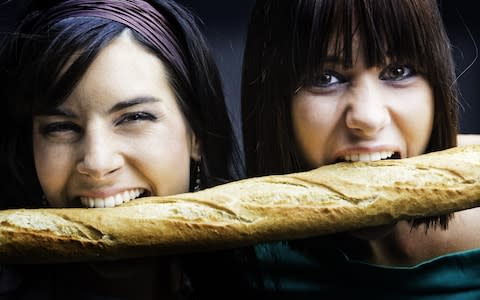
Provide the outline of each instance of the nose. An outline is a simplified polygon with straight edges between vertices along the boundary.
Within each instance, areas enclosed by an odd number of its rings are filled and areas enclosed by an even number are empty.
[[[382,91],[381,83],[376,83],[377,78],[369,78],[361,81],[358,86],[354,88],[348,99],[348,103],[345,122],[348,129],[357,136],[366,138],[373,137],[391,122],[391,117],[386,102],[390,99],[385,99],[386,95]]]
[[[81,145],[78,146],[81,151],[81,157],[77,164],[77,171],[81,174],[86,175],[94,179],[103,179],[109,175],[114,173],[123,167],[123,158],[117,148],[118,148],[111,136],[104,130],[97,128],[94,130],[86,130]]]

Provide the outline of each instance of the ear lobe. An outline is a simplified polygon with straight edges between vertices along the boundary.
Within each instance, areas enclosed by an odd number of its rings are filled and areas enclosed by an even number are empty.
[[[200,150],[201,146],[199,141],[196,137],[196,135],[192,133],[191,136],[191,155],[190,155],[193,160],[198,161],[201,159],[201,152]]]

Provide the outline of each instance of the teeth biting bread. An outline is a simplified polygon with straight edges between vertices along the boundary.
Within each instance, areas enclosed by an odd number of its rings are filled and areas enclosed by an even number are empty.
[[[385,160],[373,162],[339,163],[322,167],[308,172],[252,178],[226,184],[198,192],[162,197],[148,197],[135,200],[115,208],[91,209],[21,209],[0,211],[0,263],[22,262],[37,263],[51,262],[107,260],[132,257],[226,248],[253,244],[257,242],[302,238],[386,224],[403,219],[447,214],[456,211],[480,206],[480,145],[469,145],[400,160]]]

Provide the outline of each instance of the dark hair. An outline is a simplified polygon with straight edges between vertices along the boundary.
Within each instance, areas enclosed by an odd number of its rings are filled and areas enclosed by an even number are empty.
[[[8,198],[2,197],[1,207],[16,207],[20,206],[35,207],[40,205],[40,188],[36,178],[31,143],[31,121],[32,115],[61,104],[72,91],[98,53],[113,39],[126,29],[131,29],[134,39],[159,57],[165,65],[180,108],[193,132],[201,143],[201,179],[202,187],[208,187],[231,180],[241,173],[239,151],[225,103],[219,74],[200,29],[197,25],[198,20],[184,8],[172,1],[152,1],[146,1],[166,20],[161,29],[171,33],[171,40],[166,39],[166,48],[159,47],[146,35],[111,19],[88,16],[60,17],[49,23],[43,23],[44,12],[54,5],[62,6],[66,1],[48,1],[40,3],[34,3],[29,15],[23,19],[15,33],[9,36],[2,50],[0,61],[3,99],[9,102],[9,117],[10,129],[4,134],[2,145],[6,160],[2,164],[8,165],[8,171],[15,176],[9,189]],[[154,32],[155,37],[164,32]],[[171,55],[171,49],[179,52]],[[144,1],[135,1],[143,6]]]
[[[346,68],[352,66],[352,36],[358,34],[364,50],[367,66],[384,66],[387,59],[412,64],[427,80],[434,92],[434,123],[427,151],[436,151],[456,145],[457,121],[457,93],[453,63],[449,41],[435,0],[360,0],[356,1],[342,0],[298,0],[292,1],[258,0],[251,15],[243,61],[242,96],[242,119],[244,147],[247,176],[288,173],[306,170],[304,160],[295,143],[290,112],[292,95],[303,83],[313,78],[322,67],[333,48],[333,55],[340,58]],[[442,217],[441,223],[446,223],[446,217]]]

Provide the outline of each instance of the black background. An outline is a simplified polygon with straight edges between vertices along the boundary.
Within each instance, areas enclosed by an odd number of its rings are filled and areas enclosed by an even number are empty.
[[[240,106],[239,102],[240,88],[240,79],[243,47],[245,40],[245,34],[250,11],[253,6],[254,0],[178,0],[200,17],[216,60],[223,78],[225,92],[229,106],[232,111],[238,135],[240,120]],[[458,83],[461,91],[460,106],[460,132],[465,133],[480,133],[480,66],[480,62],[476,60],[477,52],[477,47],[480,43],[480,20],[475,5],[476,1],[462,0],[440,0],[439,2],[447,29],[451,40],[457,65]],[[0,32],[7,32],[11,30],[13,21],[28,1],[24,0],[0,1],[4,4],[0,8]]]

